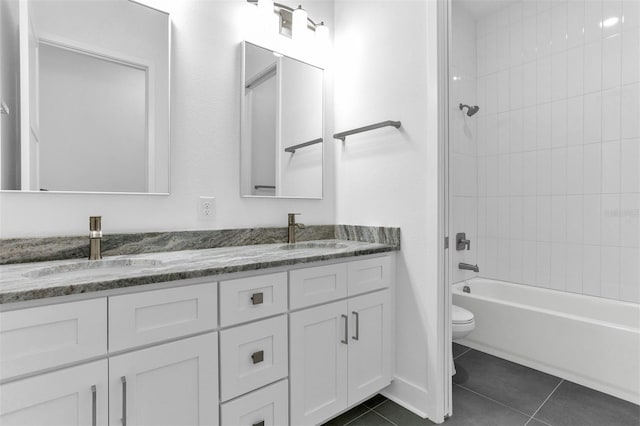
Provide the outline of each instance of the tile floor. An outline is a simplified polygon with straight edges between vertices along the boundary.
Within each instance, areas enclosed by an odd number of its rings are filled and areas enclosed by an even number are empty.
[[[640,406],[604,394],[548,374],[477,351],[454,343],[453,349],[458,373],[454,376],[453,397],[453,415],[445,421],[444,426],[475,425],[480,426],[640,426]],[[324,426],[404,426],[435,425],[431,421],[422,419],[379,394],[369,400],[325,424]]]

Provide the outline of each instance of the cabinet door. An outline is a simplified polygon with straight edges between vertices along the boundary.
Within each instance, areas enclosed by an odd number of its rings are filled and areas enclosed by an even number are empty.
[[[290,398],[291,424],[297,426],[322,423],[322,421],[347,408],[347,353],[348,333],[346,326],[348,320],[346,300],[330,304],[293,313],[290,317]]]
[[[349,301],[350,328],[348,363],[348,370],[349,384],[348,399],[349,405],[359,402],[366,397],[370,396],[389,384],[391,380],[391,352],[392,348],[391,335],[391,314],[389,289],[367,295],[354,298]]]
[[[218,363],[217,332],[133,352],[110,358],[109,363],[110,414],[109,421],[112,426],[159,425],[218,425],[218,382],[217,369]]]
[[[3,426],[18,425],[31,425],[35,426],[56,425],[64,426],[71,425],[107,425],[108,407],[108,372],[106,359],[94,362],[0,385],[0,422]]]
[[[284,426],[289,424],[288,419],[288,382],[286,379],[276,383],[262,388],[228,402],[221,405],[221,424],[227,426]]]

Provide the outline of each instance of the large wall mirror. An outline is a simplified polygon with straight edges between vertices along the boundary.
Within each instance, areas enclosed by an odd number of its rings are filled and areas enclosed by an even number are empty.
[[[169,193],[170,135],[170,22],[168,14],[129,0],[0,0],[2,25],[2,68],[0,98],[10,111],[2,115],[1,184],[1,190],[137,193]]]
[[[241,157],[241,191],[243,196],[298,198],[322,198],[323,160],[323,70],[319,68],[245,41],[243,47]]]

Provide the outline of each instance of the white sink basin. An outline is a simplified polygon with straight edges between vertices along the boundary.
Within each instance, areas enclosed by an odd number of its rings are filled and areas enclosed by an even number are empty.
[[[30,278],[38,278],[57,275],[63,275],[72,274],[76,275],[85,274],[94,274],[113,273],[121,269],[144,268],[160,266],[163,262],[153,259],[135,259],[121,258],[119,259],[107,259],[91,261],[85,260],[61,264],[43,268],[28,272],[24,276]]]
[[[291,244],[280,246],[280,249],[285,250],[292,250],[315,249],[340,249],[347,248],[347,245],[345,244],[334,242],[325,242],[318,241],[314,242],[303,242]]]

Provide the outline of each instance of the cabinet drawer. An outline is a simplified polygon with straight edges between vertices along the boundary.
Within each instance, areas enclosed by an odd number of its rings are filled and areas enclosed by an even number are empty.
[[[287,326],[287,316],[283,315],[278,317],[226,330],[220,332],[221,358],[221,398],[224,401],[285,377],[288,373]]]
[[[286,272],[272,274],[220,282],[220,317],[221,327],[249,321],[285,312],[287,308],[287,276]]]
[[[0,380],[101,355],[107,353],[107,298],[99,299],[45,306],[0,313]]]
[[[111,297],[109,299],[109,351],[111,352],[178,337],[212,329],[217,326],[217,283],[207,283],[198,285],[186,286]]]
[[[350,262],[348,265],[348,292],[349,296],[358,294],[378,289],[390,287],[391,264],[389,256],[385,256]]]
[[[347,296],[347,263],[336,264],[295,270],[289,272],[290,284],[289,288],[291,309],[299,308],[318,304],[342,298]]]
[[[248,394],[233,401],[228,402],[221,405],[221,425],[247,426],[277,426],[288,425],[288,381],[284,380]]]

